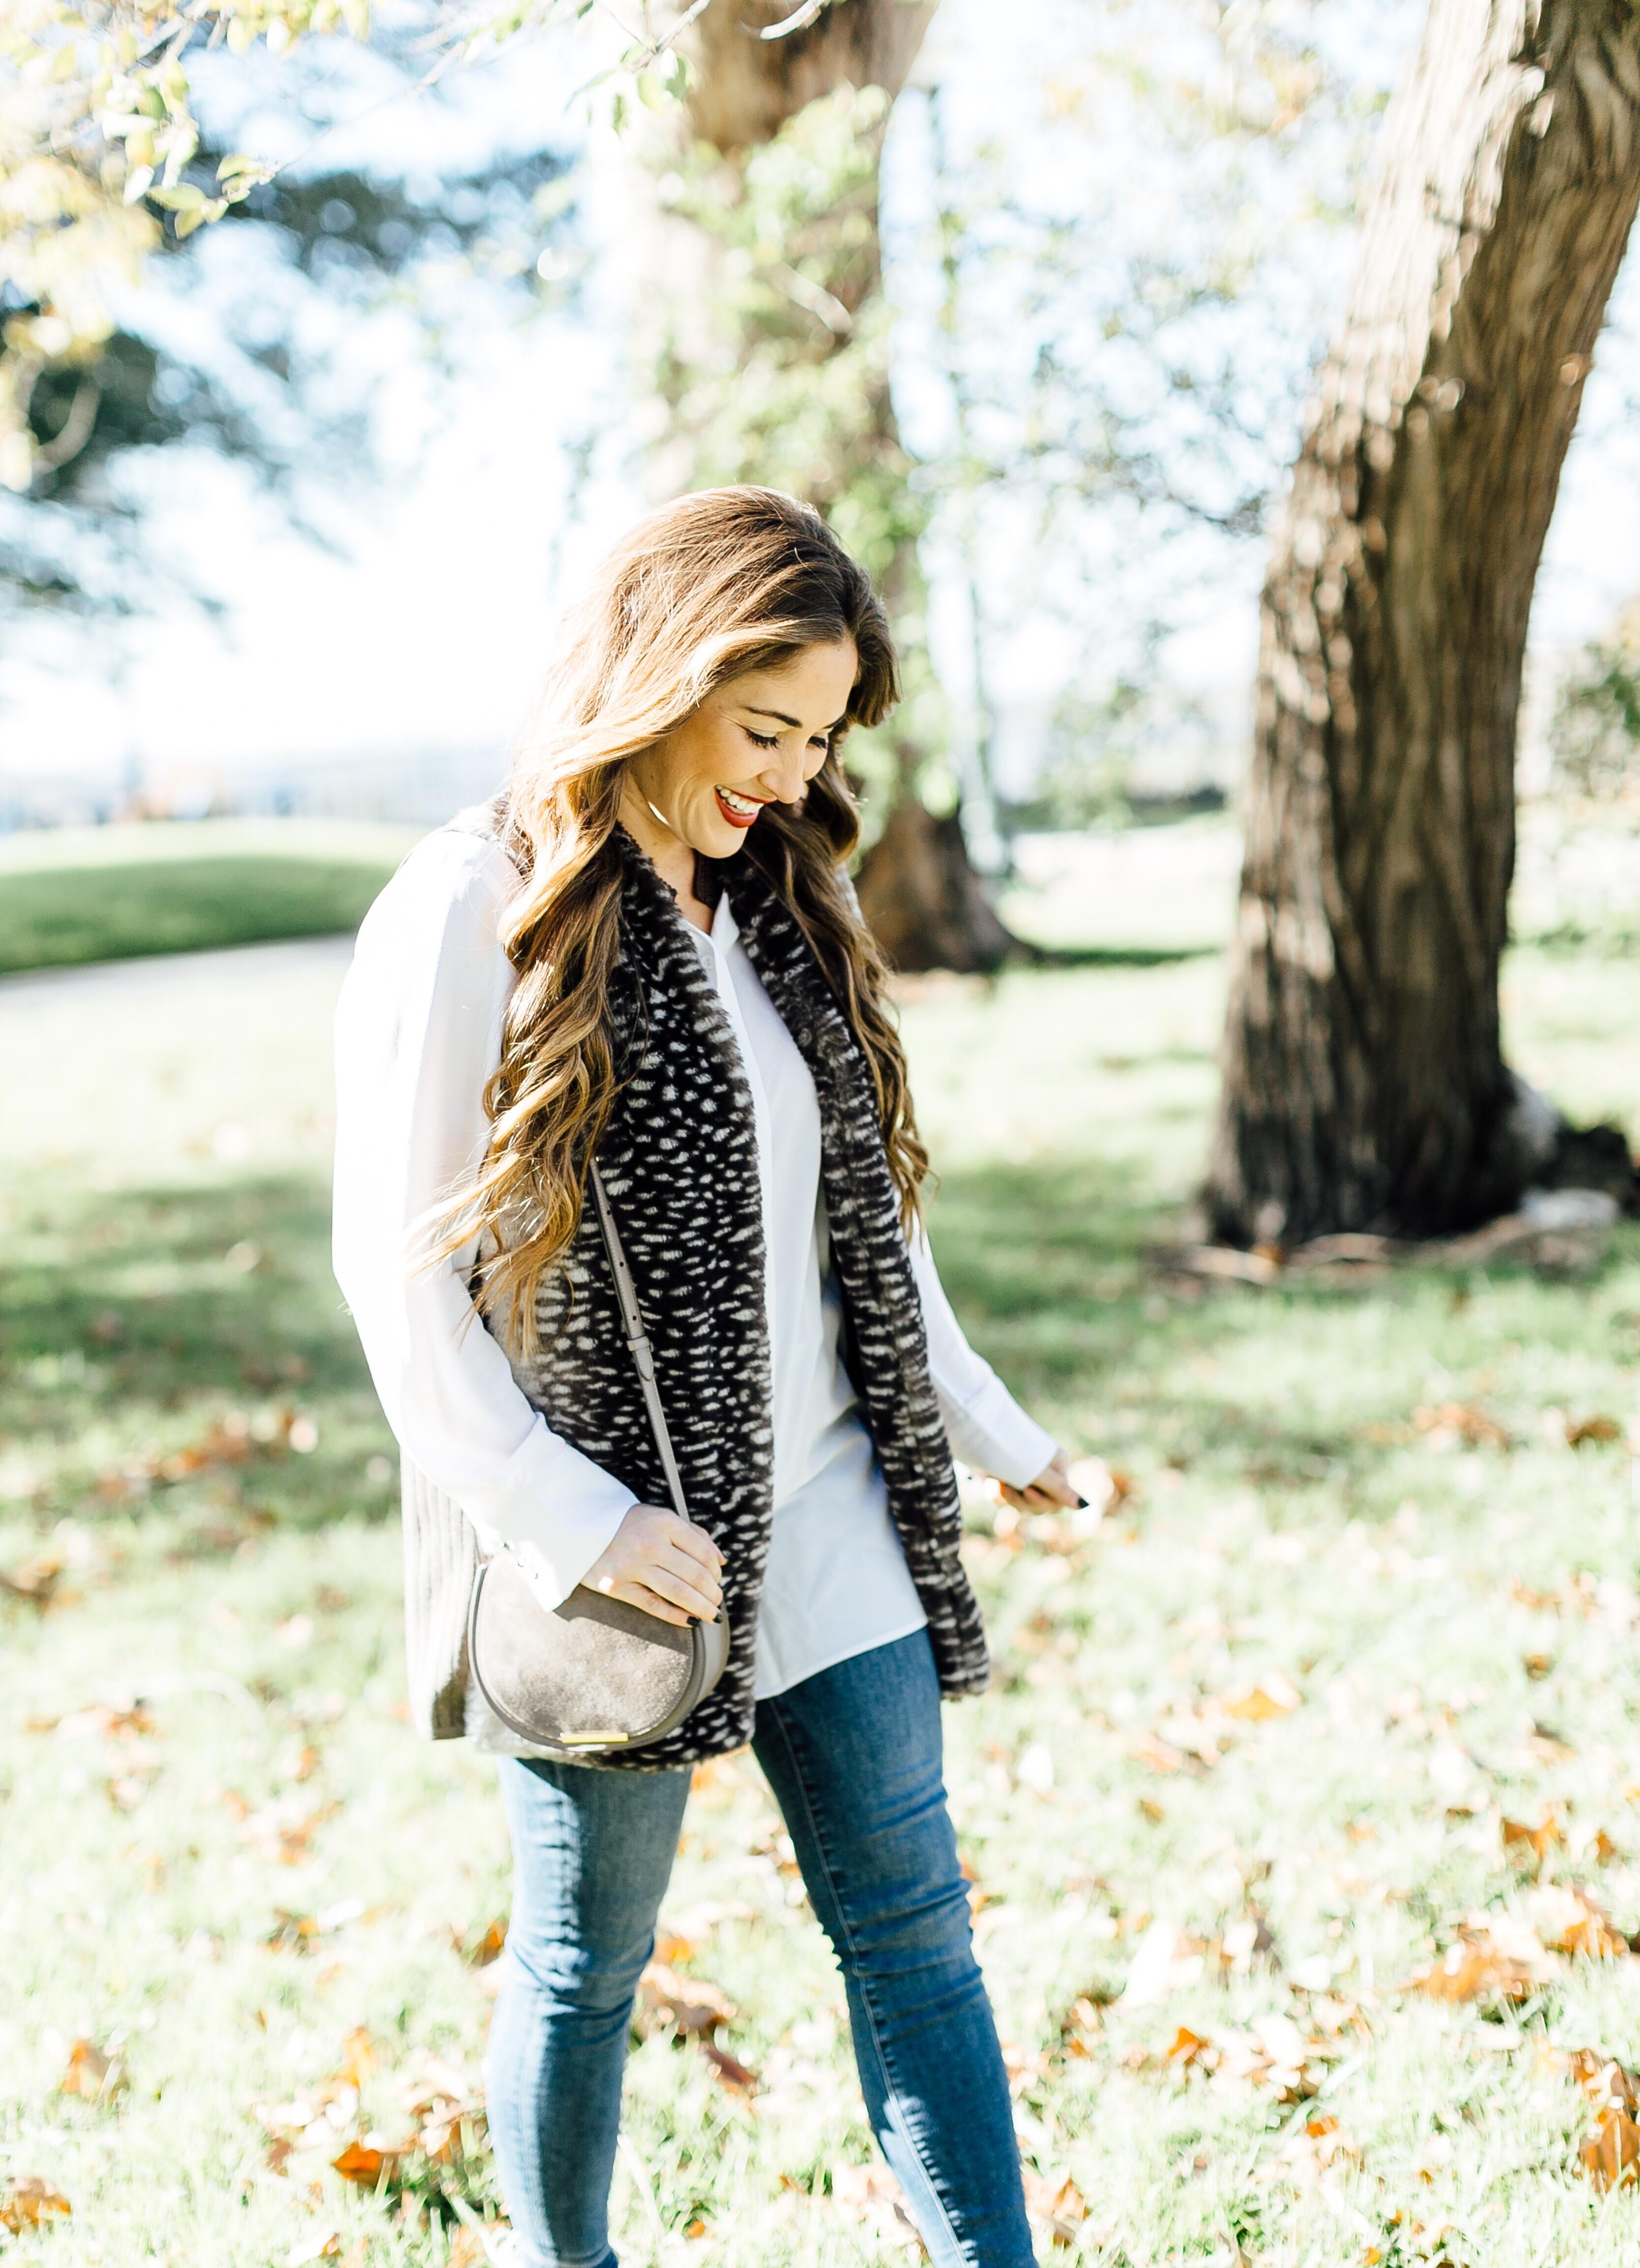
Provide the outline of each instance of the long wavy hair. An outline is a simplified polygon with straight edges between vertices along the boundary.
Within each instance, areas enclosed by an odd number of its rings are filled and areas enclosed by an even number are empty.
[[[577,1233],[589,1165],[608,1123],[621,1081],[607,995],[619,946],[623,856],[616,838],[628,762],[679,728],[713,690],[739,674],[780,666],[810,645],[853,640],[859,661],[843,724],[800,802],[767,805],[742,850],[793,914],[867,1062],[889,1167],[909,1230],[929,1163],[916,1128],[902,1052],[886,1001],[886,962],[861,918],[842,869],[860,831],[838,747],[849,725],[877,725],[900,697],[897,664],[887,618],[866,577],[812,508],[778,491],[740,485],[688,495],[641,521],[606,558],[584,600],[570,616],[504,805],[503,840],[522,878],[502,917],[502,942],[519,976],[504,1019],[500,1062],[483,1094],[490,1136],[474,1182],[442,1214],[437,1257],[480,1237],[475,1298],[494,1328],[525,1354],[537,1349],[536,1295]]]

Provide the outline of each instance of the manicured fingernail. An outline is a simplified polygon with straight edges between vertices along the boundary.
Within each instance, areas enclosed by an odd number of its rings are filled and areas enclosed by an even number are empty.
[[[1089,1500],[1078,1495],[1076,1499],[1076,1509],[1085,1509],[1089,1508]]]

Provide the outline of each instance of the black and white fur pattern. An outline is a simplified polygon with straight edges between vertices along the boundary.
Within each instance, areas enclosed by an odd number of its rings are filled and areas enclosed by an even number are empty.
[[[651,1770],[686,1764],[740,1748],[751,1739],[756,1612],[772,1518],[771,1381],[760,1183],[752,1101],[731,1027],[670,889],[622,832],[621,952],[612,977],[611,1007],[625,1079],[598,1157],[637,1286],[689,1510],[726,1555],[723,1582],[732,1646],[721,1683],[672,1735],[638,1752],[599,1760],[613,1768]],[[813,1074],[820,1108],[823,1182],[833,1256],[847,1320],[849,1369],[877,1451],[909,1571],[926,1612],[943,1689],[949,1696],[982,1691],[989,1669],[980,1613],[960,1559],[960,1517],[951,1454],[930,1375],[920,1300],[901,1228],[865,1061],[793,917],[744,859],[727,870],[727,887],[746,952]],[[664,1476],[629,1364],[608,1264],[590,1204],[570,1255],[545,1282],[538,1305],[541,1353],[513,1366],[519,1385],[552,1428],[649,1503],[667,1502]]]

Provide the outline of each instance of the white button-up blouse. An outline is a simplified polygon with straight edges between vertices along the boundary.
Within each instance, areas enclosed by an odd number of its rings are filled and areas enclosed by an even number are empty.
[[[467,1288],[471,1249],[429,1269],[416,1263],[414,1241],[430,1209],[472,1173],[486,1145],[483,1088],[499,1060],[502,1021],[516,975],[498,939],[498,915],[516,877],[504,852],[483,837],[451,828],[430,836],[411,853],[365,918],[338,1008],[334,1258],[386,1418],[406,1454],[469,1514],[484,1549],[513,1554],[548,1607],[566,1597],[606,1548],[634,1500],[631,1491],[554,1432],[518,1388],[501,1345],[475,1321]],[[761,1188],[773,1392],[774,1522],[760,1606],[755,1693],[767,1698],[835,1663],[920,1628],[925,1620],[894,1528],[874,1450],[838,1351],[840,1309],[828,1259],[817,1098],[806,1066],[745,953],[725,896],[709,934],[693,932],[738,1043],[753,1100]],[[935,1387],[954,1454],[973,1467],[1024,1486],[1045,1467],[1055,1447],[963,1339],[920,1232],[910,1246]]]

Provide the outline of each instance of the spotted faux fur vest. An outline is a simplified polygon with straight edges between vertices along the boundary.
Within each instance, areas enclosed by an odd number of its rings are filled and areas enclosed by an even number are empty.
[[[654,1770],[731,1752],[751,1739],[756,1613],[772,1519],[771,1385],[761,1197],[752,1100],[731,1027],[672,893],[624,833],[621,943],[609,1001],[624,1081],[599,1155],[652,1341],[658,1379],[692,1514],[721,1547],[732,1648],[722,1682],[672,1735],[639,1751],[601,1760],[611,1769]],[[813,1075],[820,1112],[823,1188],[853,1382],[876,1447],[892,1512],[927,1620],[944,1692],[982,1691],[989,1668],[980,1613],[959,1557],[960,1511],[951,1455],[930,1378],[923,1319],[864,1055],[790,911],[744,858],[720,869],[746,953]],[[629,1364],[607,1258],[590,1205],[576,1241],[540,1295],[541,1355],[513,1366],[520,1387],[554,1430],[648,1502],[666,1502],[666,1483]],[[413,1688],[423,1727],[435,1737],[460,1734],[467,1668],[455,1617],[464,1614],[473,1549],[430,1504],[432,1491],[407,1473],[406,1525]],[[446,1635],[428,1653],[429,1621]]]

